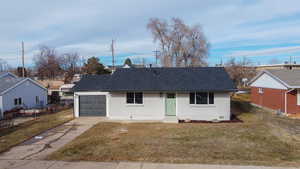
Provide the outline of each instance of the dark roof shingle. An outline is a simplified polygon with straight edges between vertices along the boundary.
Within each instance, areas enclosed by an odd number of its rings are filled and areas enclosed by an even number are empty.
[[[107,83],[111,75],[107,74],[105,75],[85,75],[79,80],[81,81],[76,82],[75,85],[72,90],[75,91],[100,91],[104,89],[105,89]]]
[[[218,67],[200,67],[196,68],[127,68],[117,69],[112,75],[108,75],[88,76],[83,77],[81,81],[78,83],[74,89],[76,91],[143,91],[232,91],[236,89],[234,84],[227,73],[224,68]]]

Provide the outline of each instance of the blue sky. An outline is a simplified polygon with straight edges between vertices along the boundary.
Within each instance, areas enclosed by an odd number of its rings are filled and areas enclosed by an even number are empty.
[[[25,40],[25,49],[26,65],[31,66],[39,45],[45,45],[56,48],[58,52],[77,52],[86,58],[97,55],[103,63],[111,64],[110,49],[111,38],[116,40],[116,55],[117,63],[121,64],[127,56],[138,62],[144,58],[149,63],[154,62],[153,50],[157,49],[157,44],[153,43],[150,32],[145,28],[150,17],[156,17],[164,19],[169,19],[173,17],[178,17],[184,20],[188,25],[201,24],[211,47],[208,62],[212,65],[219,63],[221,59],[225,61],[233,57],[238,60],[244,57],[249,59],[255,64],[267,64],[272,61],[285,62],[292,55],[294,60],[300,63],[300,0],[200,0],[150,0],[112,0],[108,1],[100,0],[53,0],[49,1],[31,0],[21,1],[11,0],[2,2],[0,8],[1,33],[0,40],[0,58],[5,60],[12,66],[18,66],[21,62],[21,41]]]

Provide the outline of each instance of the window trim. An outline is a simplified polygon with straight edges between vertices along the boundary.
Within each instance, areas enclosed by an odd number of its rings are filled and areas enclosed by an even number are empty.
[[[190,92],[189,95],[189,104],[195,106],[195,105],[198,106],[203,106],[201,105],[205,106],[210,105],[215,105],[215,96],[214,92]],[[199,103],[197,103],[197,93],[206,93],[207,95],[207,103],[203,104]],[[193,96],[194,98],[194,103],[191,103],[191,97],[192,93],[194,96]],[[213,99],[213,103],[210,103],[210,99],[212,93]]]
[[[126,101],[125,99],[126,105],[138,105],[136,106],[140,105],[144,105],[144,93],[142,92],[126,92]],[[133,103],[129,103],[127,102],[128,100],[128,95],[129,93],[133,93]],[[141,100],[142,102],[141,103],[137,103],[136,100],[136,94],[141,94]]]

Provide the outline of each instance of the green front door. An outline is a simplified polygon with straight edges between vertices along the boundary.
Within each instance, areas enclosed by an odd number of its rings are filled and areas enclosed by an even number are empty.
[[[175,93],[167,93],[166,96],[165,107],[166,105],[166,115],[169,116],[176,116],[176,97]]]

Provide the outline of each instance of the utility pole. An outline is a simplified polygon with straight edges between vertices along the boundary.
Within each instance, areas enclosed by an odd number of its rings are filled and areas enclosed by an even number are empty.
[[[115,58],[114,53],[114,40],[112,40],[111,48],[112,56],[112,70],[115,70],[115,59],[114,56]]]
[[[23,79],[25,76],[25,72],[24,59],[24,43],[22,40],[22,75]]]
[[[156,67],[158,64],[158,55],[160,51],[156,50],[152,52],[156,53],[155,54]]]
[[[83,56],[81,56],[80,59],[80,73],[83,73],[83,68],[85,61]]]

